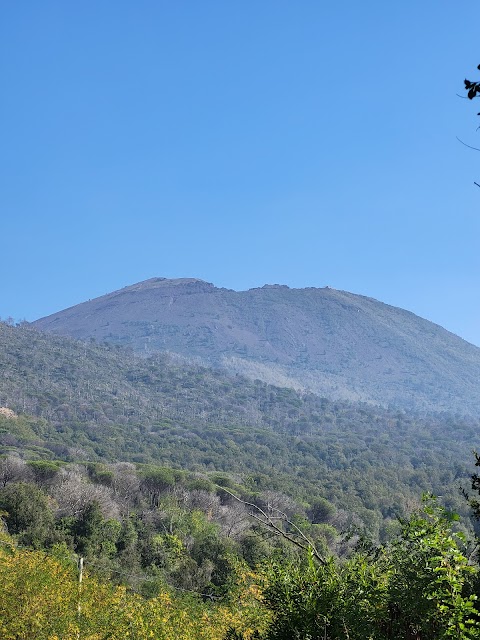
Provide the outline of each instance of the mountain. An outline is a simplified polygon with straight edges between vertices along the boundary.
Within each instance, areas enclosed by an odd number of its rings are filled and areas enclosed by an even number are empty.
[[[42,318],[32,324],[40,330],[84,340],[90,338],[130,347],[136,352],[146,355],[161,351],[172,352],[197,361],[281,386],[310,391],[330,398],[373,403],[427,411],[449,411],[476,414],[480,413],[480,349],[436,325],[409,312],[366,297],[328,288],[291,289],[283,285],[270,285],[239,292],[217,287],[201,280],[190,278],[175,279],[153,278]]]

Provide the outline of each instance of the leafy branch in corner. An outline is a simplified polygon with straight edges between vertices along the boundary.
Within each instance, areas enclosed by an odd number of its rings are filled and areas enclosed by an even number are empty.
[[[480,94],[480,82],[473,82],[469,80],[465,79],[464,81],[465,87],[466,92],[467,90],[467,97],[468,99],[472,99],[476,97]],[[476,69],[480,70],[480,65],[478,65]],[[480,113],[476,114],[480,116]]]
[[[464,81],[465,89],[467,92],[467,98],[471,100],[479,96],[480,94],[480,81],[472,81],[465,79]],[[480,151],[478,148],[467,144],[461,140],[457,136],[457,140],[467,147],[476,151]],[[480,187],[480,183],[474,182],[476,186]],[[478,65],[476,69],[480,70],[480,65]],[[480,112],[476,114],[480,116]]]

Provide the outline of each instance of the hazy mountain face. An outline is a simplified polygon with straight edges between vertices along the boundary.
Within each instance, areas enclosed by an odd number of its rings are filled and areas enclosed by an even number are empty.
[[[440,410],[478,413],[480,409],[480,350],[442,328],[411,313],[362,296],[326,288],[290,289],[286,286],[270,285],[242,292],[218,288],[201,280],[156,278],[136,284],[38,320],[34,324],[41,330],[83,339],[90,338],[130,346],[138,353],[151,354],[157,351],[168,351],[278,385],[310,390],[324,396],[429,410]]]

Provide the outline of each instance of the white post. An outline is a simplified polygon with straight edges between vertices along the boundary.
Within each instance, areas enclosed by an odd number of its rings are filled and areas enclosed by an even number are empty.
[[[83,576],[84,557],[80,557],[78,562],[79,576],[78,596],[77,613],[78,628],[77,635],[77,640],[80,640],[80,627],[81,605],[81,591]]]

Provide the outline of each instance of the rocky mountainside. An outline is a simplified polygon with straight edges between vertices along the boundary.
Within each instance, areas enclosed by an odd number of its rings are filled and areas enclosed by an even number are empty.
[[[239,292],[222,288],[194,278],[173,279],[154,278],[72,307],[36,321],[34,325],[43,331],[85,339],[89,338],[132,347],[136,352],[149,355],[158,351],[169,351],[200,362],[275,384],[306,390],[332,398],[375,403],[422,410],[449,411],[476,414],[480,413],[480,349],[440,327],[409,312],[366,297],[328,288],[291,289],[281,285],[271,285]]]

